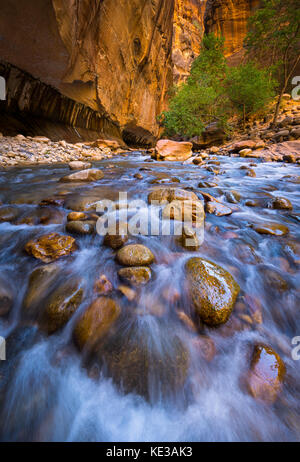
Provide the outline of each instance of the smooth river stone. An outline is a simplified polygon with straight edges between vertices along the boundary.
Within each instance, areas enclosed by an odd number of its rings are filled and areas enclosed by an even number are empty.
[[[252,227],[257,233],[261,234],[279,236],[283,236],[289,233],[289,228],[284,225],[279,224],[277,223],[273,223],[269,222],[271,223],[263,223],[252,225]]]

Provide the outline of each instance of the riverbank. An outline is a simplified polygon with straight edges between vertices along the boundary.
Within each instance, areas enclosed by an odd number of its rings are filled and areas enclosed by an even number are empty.
[[[111,140],[100,140],[90,143],[80,143],[72,144],[65,141],[54,142],[46,137],[26,137],[20,134],[15,137],[6,137],[0,134],[0,168],[32,165],[39,164],[51,164],[68,163],[72,161],[84,161],[82,162],[98,161],[111,158],[113,155],[117,155],[130,150],[130,149],[120,145],[117,141]]]

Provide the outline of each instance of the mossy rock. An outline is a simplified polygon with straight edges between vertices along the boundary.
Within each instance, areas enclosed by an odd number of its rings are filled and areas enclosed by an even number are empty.
[[[195,310],[203,322],[210,326],[217,326],[227,322],[233,310],[235,302],[239,293],[240,289],[233,277],[226,270],[212,262],[201,258],[191,258],[186,265],[186,275],[188,292]]]

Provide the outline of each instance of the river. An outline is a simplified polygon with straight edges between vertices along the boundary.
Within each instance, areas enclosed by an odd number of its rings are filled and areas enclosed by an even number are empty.
[[[0,255],[1,277],[13,293],[13,304],[9,316],[0,318],[0,336],[5,337],[7,360],[0,363],[0,439],[4,441],[100,441],[111,442],[136,441],[300,441],[300,362],[292,359],[292,339],[300,334],[299,302],[300,298],[300,226],[300,186],[299,165],[258,161],[252,166],[257,176],[247,176],[241,167],[250,164],[250,159],[215,157],[209,170],[192,164],[153,162],[143,153],[135,152],[125,156],[119,156],[93,164],[103,170],[104,178],[94,183],[82,184],[67,184],[59,182],[60,178],[70,173],[67,165],[22,167],[0,171],[0,198],[4,206],[15,205],[16,220],[0,223]],[[154,186],[175,187],[192,190],[196,193],[207,192],[235,209],[233,215],[220,217],[211,214],[206,215],[204,241],[198,252],[190,252],[178,246],[173,237],[147,236],[132,238],[129,242],[141,242],[151,249],[157,259],[152,267],[154,277],[141,291],[140,299],[133,306],[118,295],[123,312],[115,334],[126,350],[131,341],[147,346],[161,356],[170,354],[168,349],[174,349],[173,338],[178,337],[189,353],[189,365],[185,384],[174,393],[161,393],[157,375],[148,374],[149,394],[147,398],[134,393],[125,393],[105,371],[86,364],[73,342],[72,332],[76,321],[93,297],[93,285],[96,274],[105,274],[115,287],[118,283],[117,268],[113,250],[103,246],[101,236],[75,237],[79,248],[73,255],[59,260],[60,267],[70,279],[79,277],[84,280],[85,294],[81,306],[65,327],[49,337],[33,322],[23,321],[22,308],[30,273],[41,264],[24,252],[24,246],[32,238],[55,231],[65,233],[66,218],[74,201],[90,196],[116,200],[119,192],[128,192],[128,200],[145,199]],[[214,341],[216,352],[209,361],[198,352],[195,334],[175,315],[179,309],[190,313],[183,297],[184,265],[188,258],[197,255],[208,259],[226,268],[241,286],[240,300],[248,301],[248,312],[235,310],[228,324],[219,328],[202,327],[202,334]],[[283,391],[273,405],[261,403],[248,394],[241,385],[241,378],[248,370],[248,347],[258,342],[271,345],[285,362],[286,374]],[[251,225],[262,222],[275,222],[289,227],[289,234],[282,237],[258,234]],[[43,224],[33,221],[42,214],[39,204],[42,200],[59,194],[66,199],[65,205],[43,207],[47,216]],[[293,211],[272,209],[267,206],[275,195],[291,200]],[[179,294],[179,301],[166,303],[163,292],[170,287]],[[228,191],[235,191],[237,204],[227,203]],[[251,308],[262,316],[259,322],[253,322]],[[19,218],[31,216],[31,222]],[[142,176],[139,180],[133,177],[138,173]]]

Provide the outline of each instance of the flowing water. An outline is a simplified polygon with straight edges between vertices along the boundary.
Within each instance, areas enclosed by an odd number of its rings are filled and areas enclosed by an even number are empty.
[[[272,441],[300,441],[300,362],[292,359],[292,338],[300,334],[299,297],[300,276],[299,269],[299,212],[300,208],[299,165],[256,162],[256,178],[247,176],[240,167],[250,163],[246,159],[219,157],[219,174],[191,164],[147,162],[146,156],[137,152],[96,163],[105,173],[104,179],[88,185],[58,183],[60,178],[70,172],[66,165],[18,168],[0,172],[0,198],[4,204],[15,204],[18,219],[0,224],[0,254],[1,278],[14,293],[14,302],[9,317],[0,319],[0,336],[6,338],[7,360],[0,363],[0,439],[6,441]],[[87,363],[72,341],[74,324],[93,298],[93,285],[97,275],[105,274],[115,287],[119,284],[114,251],[102,245],[102,237],[97,236],[76,237],[79,248],[74,254],[59,261],[63,275],[54,282],[58,285],[65,278],[80,278],[84,281],[85,295],[81,306],[63,330],[49,337],[33,323],[23,322],[22,309],[30,274],[41,263],[24,253],[24,246],[32,238],[55,231],[64,233],[68,206],[39,208],[38,204],[44,199],[59,194],[71,204],[74,199],[93,196],[116,200],[119,192],[127,192],[129,200],[142,199],[146,201],[155,179],[158,184],[208,192],[225,203],[227,191],[235,190],[241,197],[232,216],[218,217],[211,215],[206,216],[204,243],[197,252],[189,252],[181,248],[173,237],[148,236],[133,238],[129,242],[142,242],[155,253],[154,276],[135,303],[129,303],[116,294],[122,307],[122,315],[113,334],[125,349],[131,345],[140,345],[149,349],[158,362],[162,359],[163,368],[167,368],[178,338],[190,355],[186,382],[174,392],[168,385],[169,373],[158,375],[150,367],[147,378],[148,394],[146,398],[133,393],[125,393],[104,370]],[[198,334],[188,330],[175,313],[179,310],[192,314],[184,296],[184,263],[193,255],[206,258],[222,266],[234,276],[241,288],[240,300],[246,300],[246,320],[258,306],[264,322],[254,323],[244,321],[236,309],[228,324],[217,329],[202,327],[202,333],[212,338],[217,352],[211,361],[199,354],[196,341]],[[249,346],[261,341],[273,347],[284,360],[287,371],[283,391],[274,405],[258,402],[244,390],[240,380],[249,368]],[[258,234],[251,228],[252,224],[267,221],[283,224],[289,228],[289,235],[281,237]],[[273,196],[283,196],[293,203],[293,211],[271,209],[266,206]],[[42,224],[29,223],[19,217],[35,217],[45,213],[49,219]],[[162,297],[167,288],[183,296],[168,302]],[[199,183],[208,181],[215,184],[206,189],[198,187]],[[257,203],[255,207],[244,204],[249,198]],[[140,181],[133,177],[138,171],[143,177]],[[181,183],[170,183],[176,177]],[[131,375],[130,362],[126,363]]]

